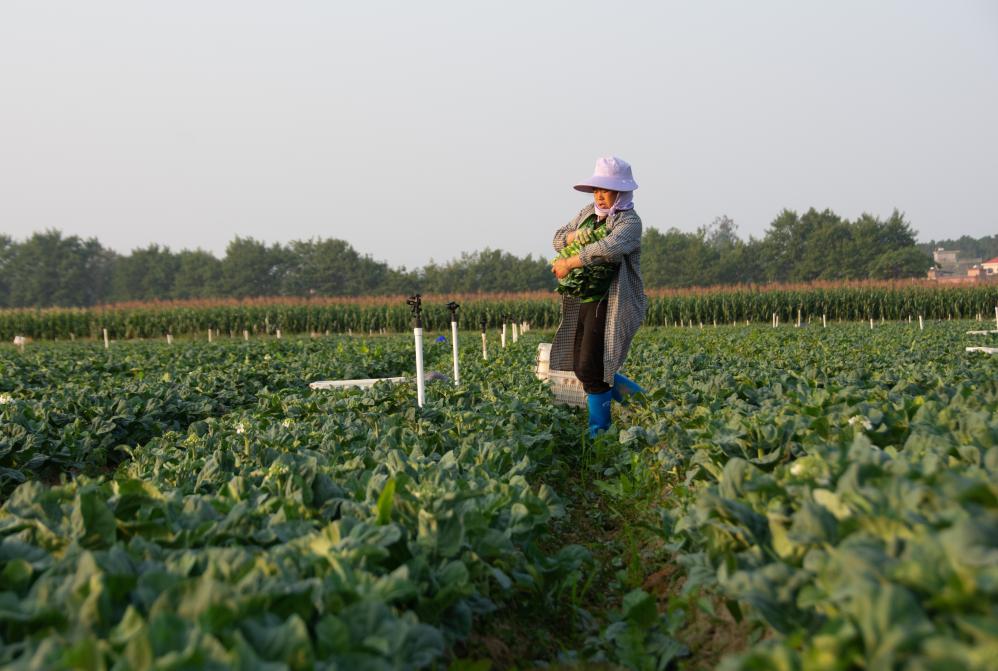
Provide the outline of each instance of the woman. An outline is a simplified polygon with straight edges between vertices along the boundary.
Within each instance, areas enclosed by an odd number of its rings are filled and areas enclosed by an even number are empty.
[[[638,385],[617,372],[626,358],[632,338],[643,320],[647,305],[640,269],[641,220],[633,208],[633,192],[638,186],[633,179],[630,165],[616,156],[597,159],[593,176],[574,186],[576,190],[593,194],[594,202],[588,205],[570,222],[556,232],[553,242],[555,250],[559,252],[574,241],[582,231],[597,231],[606,237],[585,245],[577,255],[555,261],[552,270],[560,282],[574,272],[582,277],[571,283],[573,290],[563,291],[562,320],[552,344],[550,366],[557,370],[573,370],[586,391],[589,416],[589,433],[591,437],[610,427],[610,400],[622,401],[627,394],[643,391]]]

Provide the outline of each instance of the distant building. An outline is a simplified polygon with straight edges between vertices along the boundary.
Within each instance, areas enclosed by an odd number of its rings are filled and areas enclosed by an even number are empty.
[[[942,248],[937,248],[933,253],[933,258],[935,265],[939,268],[950,268],[955,267],[958,265],[961,252],[958,250],[946,250]]]
[[[998,274],[998,257],[995,257],[986,261],[985,261],[980,264],[981,268],[989,275],[994,275]]]
[[[990,274],[982,270],[981,259],[963,257],[960,250],[946,250],[938,247],[933,253],[934,266],[930,268],[927,275],[928,279],[939,281],[954,282],[977,281]]]

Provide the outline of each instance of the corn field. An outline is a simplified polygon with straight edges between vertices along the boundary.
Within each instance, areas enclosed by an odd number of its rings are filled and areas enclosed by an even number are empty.
[[[285,298],[231,299],[118,304],[88,308],[13,309],[0,311],[0,338],[8,342],[17,335],[41,339],[101,338],[105,328],[110,338],[120,339],[202,335],[209,329],[222,336],[241,337],[244,331],[252,335],[273,335],[279,330],[285,333],[342,333],[399,332],[411,329],[411,314],[403,296],[387,297],[289,299]],[[782,323],[795,322],[799,312],[803,321],[827,319],[849,321],[918,319],[994,319],[998,296],[998,283],[948,286],[925,282],[909,283],[855,282],[729,287],[649,291],[649,304],[645,324],[657,326],[696,323],[769,322],[776,313]],[[558,294],[540,292],[518,294],[478,294],[423,297],[423,322],[426,331],[448,330],[450,318],[445,304],[453,300],[460,304],[459,316],[462,329],[478,329],[484,318],[487,328],[497,328],[506,316],[509,321],[528,322],[535,328],[553,328],[561,318]]]

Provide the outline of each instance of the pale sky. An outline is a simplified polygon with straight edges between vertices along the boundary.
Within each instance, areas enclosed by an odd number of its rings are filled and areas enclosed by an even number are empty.
[[[272,242],[319,237],[344,238],[363,254],[410,268],[487,247],[551,256],[550,235],[588,201],[570,185],[590,175],[596,157],[613,153],[631,162],[639,185],[634,203],[646,226],[692,231],[724,213],[734,219],[742,236],[760,236],[781,209],[830,208],[846,218],[902,210],[923,239],[998,233],[998,2],[949,0],[657,2],[293,1],[89,1],[1,0],[0,5],[0,231],[19,239],[49,227],[91,238],[123,253],[156,241],[175,249],[200,247],[220,255],[237,234]]]

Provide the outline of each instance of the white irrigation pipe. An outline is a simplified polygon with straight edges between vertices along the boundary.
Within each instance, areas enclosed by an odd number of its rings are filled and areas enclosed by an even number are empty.
[[[407,303],[411,306],[413,314],[413,328],[415,349],[416,363],[417,403],[419,407],[423,407],[425,400],[425,388],[423,354],[422,342],[423,336],[423,331],[421,319],[421,298],[420,294],[416,294],[408,299]]]
[[[459,366],[458,331],[458,323],[457,310],[460,306],[452,300],[447,306],[451,315],[452,339],[453,362],[454,382],[455,386],[460,384]]]
[[[487,321],[485,317],[482,317],[480,322],[481,328],[482,352],[482,360],[488,360],[487,349]]]

